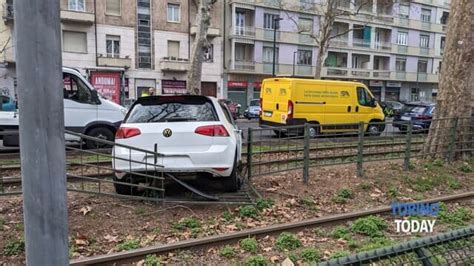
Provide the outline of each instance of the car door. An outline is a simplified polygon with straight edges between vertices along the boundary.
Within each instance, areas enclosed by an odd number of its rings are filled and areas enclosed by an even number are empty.
[[[366,88],[362,87],[357,87],[356,90],[357,90],[357,94],[356,113],[356,123],[362,122],[366,123],[366,124],[370,122],[371,116],[371,115],[374,111],[374,107],[370,105],[373,98]]]
[[[240,161],[241,159],[242,139],[242,130],[239,129],[237,125],[233,119],[231,114],[229,110],[226,105],[221,102],[219,103],[222,109],[225,116],[225,121],[232,130],[235,136],[237,147],[237,160]]]

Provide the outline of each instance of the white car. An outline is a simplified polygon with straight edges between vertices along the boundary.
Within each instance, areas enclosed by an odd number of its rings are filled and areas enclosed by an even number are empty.
[[[225,191],[237,191],[240,187],[238,169],[241,159],[242,136],[239,130],[226,106],[215,98],[211,97],[192,95],[179,95],[175,96],[152,96],[140,98],[133,104],[116,134],[115,143],[130,146],[149,151],[154,151],[156,144],[159,155],[156,159],[144,153],[115,145],[113,152],[114,157],[113,166],[116,171],[115,180],[122,183],[114,183],[118,194],[133,194],[133,186],[128,186],[122,182],[138,184],[141,176],[134,176],[124,173],[124,171],[135,173],[150,171],[150,166],[157,158],[157,164],[164,167],[158,170],[167,173],[204,173],[220,179],[223,183]]]

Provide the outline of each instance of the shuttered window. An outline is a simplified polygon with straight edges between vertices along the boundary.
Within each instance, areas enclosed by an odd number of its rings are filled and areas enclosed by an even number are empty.
[[[121,14],[121,0],[106,0],[106,13],[107,15],[111,15],[120,16]]]
[[[87,33],[83,32],[65,31],[63,31],[63,51],[68,52],[88,53],[87,52]]]
[[[168,41],[168,54],[169,60],[177,60],[179,57],[179,42],[177,41]]]

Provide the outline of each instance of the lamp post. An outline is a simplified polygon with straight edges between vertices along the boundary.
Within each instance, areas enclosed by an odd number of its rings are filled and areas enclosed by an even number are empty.
[[[273,49],[273,54],[272,71],[272,76],[275,77],[275,70],[276,52],[276,36],[277,28],[279,28],[279,21],[283,19],[278,17],[273,19],[274,24]]]
[[[296,56],[298,52],[299,51],[294,51],[293,54],[293,70],[292,77],[296,76],[295,75],[295,70],[296,60]]]

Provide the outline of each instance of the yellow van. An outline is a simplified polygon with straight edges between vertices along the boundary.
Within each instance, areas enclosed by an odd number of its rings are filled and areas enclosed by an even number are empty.
[[[309,136],[314,137],[321,133],[346,132],[357,131],[359,122],[366,122],[364,130],[373,135],[380,135],[385,127],[382,123],[385,119],[383,111],[368,88],[362,83],[355,82],[320,80],[285,78],[272,78],[263,80],[261,90],[261,103],[260,126],[275,127],[289,125],[303,125],[307,123],[318,125],[310,129]]]

